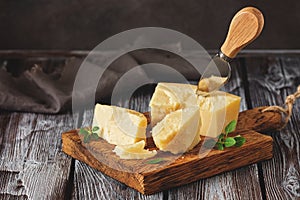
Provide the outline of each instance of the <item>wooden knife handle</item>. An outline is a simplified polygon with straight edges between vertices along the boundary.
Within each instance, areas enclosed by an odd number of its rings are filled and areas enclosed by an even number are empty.
[[[239,11],[233,18],[231,22],[227,36],[221,48],[222,53],[226,55],[226,56],[230,58],[234,58],[238,53],[243,48],[250,43],[259,36],[263,28],[264,24],[264,18],[262,13],[257,9],[253,7],[246,7]]]

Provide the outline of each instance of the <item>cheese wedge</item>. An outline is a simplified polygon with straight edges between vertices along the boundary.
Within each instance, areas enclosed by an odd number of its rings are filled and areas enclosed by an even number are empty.
[[[201,125],[200,129],[199,134],[203,136],[216,137],[222,133],[229,122],[233,120],[237,120],[239,112],[241,98],[237,96],[221,91],[217,91],[213,93],[206,97],[196,95],[197,86],[188,84],[166,83],[159,83],[156,88],[152,98],[150,102],[151,112],[151,120],[153,120],[152,126],[153,125],[162,120],[167,114],[175,111],[179,109],[187,108],[193,106],[198,106],[200,110]]]
[[[94,111],[94,116],[92,126],[98,126],[99,128],[97,134],[108,142],[112,144],[119,145],[124,145],[133,144],[146,138],[147,119],[144,115],[138,112],[131,110],[115,106],[112,106],[97,104]]]
[[[155,143],[158,148],[163,151],[168,151],[174,154],[182,153],[187,151],[191,149],[200,142],[200,137],[199,133],[200,117],[200,111],[198,106],[192,106],[187,108],[178,110],[166,115],[164,119],[158,123],[152,130],[152,136]]]
[[[145,145],[145,141],[143,140],[136,143],[128,145],[117,145],[113,151],[114,152],[122,159],[145,159],[153,157],[157,154],[156,150],[151,151],[147,150],[144,149]]]

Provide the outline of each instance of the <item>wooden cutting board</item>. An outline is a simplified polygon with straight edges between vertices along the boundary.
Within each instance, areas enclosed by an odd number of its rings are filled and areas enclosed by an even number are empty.
[[[265,107],[254,108],[240,113],[236,131],[232,135],[239,134],[246,138],[246,143],[241,147],[235,147],[227,148],[223,151],[217,150],[206,151],[201,148],[203,140],[193,149],[180,156],[165,152],[158,151],[158,153],[155,157],[144,160],[124,160],[120,158],[112,152],[115,146],[101,139],[84,143],[77,129],[62,133],[62,150],[67,154],[74,158],[83,162],[109,176],[135,189],[144,194],[150,194],[154,193],[177,186],[183,185],[200,179],[205,178],[261,161],[272,158],[273,139],[269,136],[258,132],[267,132],[279,129],[283,126],[282,117],[280,113],[274,112],[261,112]],[[156,158],[162,158],[161,162],[154,164],[148,162]],[[146,143],[150,149],[153,145],[153,141],[149,138]]]

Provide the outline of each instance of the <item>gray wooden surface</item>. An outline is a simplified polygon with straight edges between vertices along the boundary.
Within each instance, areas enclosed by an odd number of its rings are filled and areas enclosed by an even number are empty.
[[[63,199],[66,195],[65,191],[67,188],[71,164],[71,159],[61,152],[61,140],[60,138],[61,132],[73,128],[73,118],[69,115],[49,115],[26,113],[1,113],[0,118],[1,128],[0,139],[1,143],[0,178],[0,199],[7,199],[17,197],[20,199]]]
[[[264,186],[264,198],[269,199],[300,199],[300,135],[299,131],[300,113],[299,111],[300,107],[299,101],[294,107],[293,115],[290,122],[286,128],[279,132],[270,133],[274,139],[274,157],[272,160],[258,164],[261,171],[261,181]],[[300,58],[276,57],[266,57],[259,59],[248,59],[246,62],[248,72],[249,92],[251,107],[255,107],[263,105],[279,105],[283,104],[286,96],[296,91],[296,87],[300,84]],[[267,67],[266,65],[262,63],[267,63]]]
[[[239,169],[156,194],[145,196],[78,161],[72,159],[61,152],[61,143],[60,134],[64,131],[74,128],[73,117],[69,114],[52,115],[28,113],[0,112],[0,199],[141,199],[247,199],[300,199],[300,135],[299,131],[300,113],[300,103],[295,105],[292,118],[286,129],[279,132],[268,133],[274,138],[274,155],[273,159]],[[241,57],[233,63],[233,77],[226,87],[226,91],[242,96],[241,110],[264,105],[281,105],[287,95],[292,93],[296,90],[296,86],[300,84],[300,56],[251,56]],[[137,92],[130,102],[120,102],[120,105],[143,112],[148,110],[148,104],[153,88],[149,86]],[[80,124],[83,126],[91,123],[92,111],[85,111]]]

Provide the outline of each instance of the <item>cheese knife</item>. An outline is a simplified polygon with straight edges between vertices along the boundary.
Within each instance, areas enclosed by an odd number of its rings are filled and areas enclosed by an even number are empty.
[[[229,79],[231,74],[231,70],[230,63],[242,49],[258,37],[262,31],[264,24],[264,19],[263,15],[259,9],[252,7],[245,7],[236,13],[231,22],[229,28],[226,39],[221,47],[219,52],[213,58],[207,66],[202,75],[199,81],[197,91],[196,90],[197,95],[207,96],[212,92],[217,90],[221,88]]]

